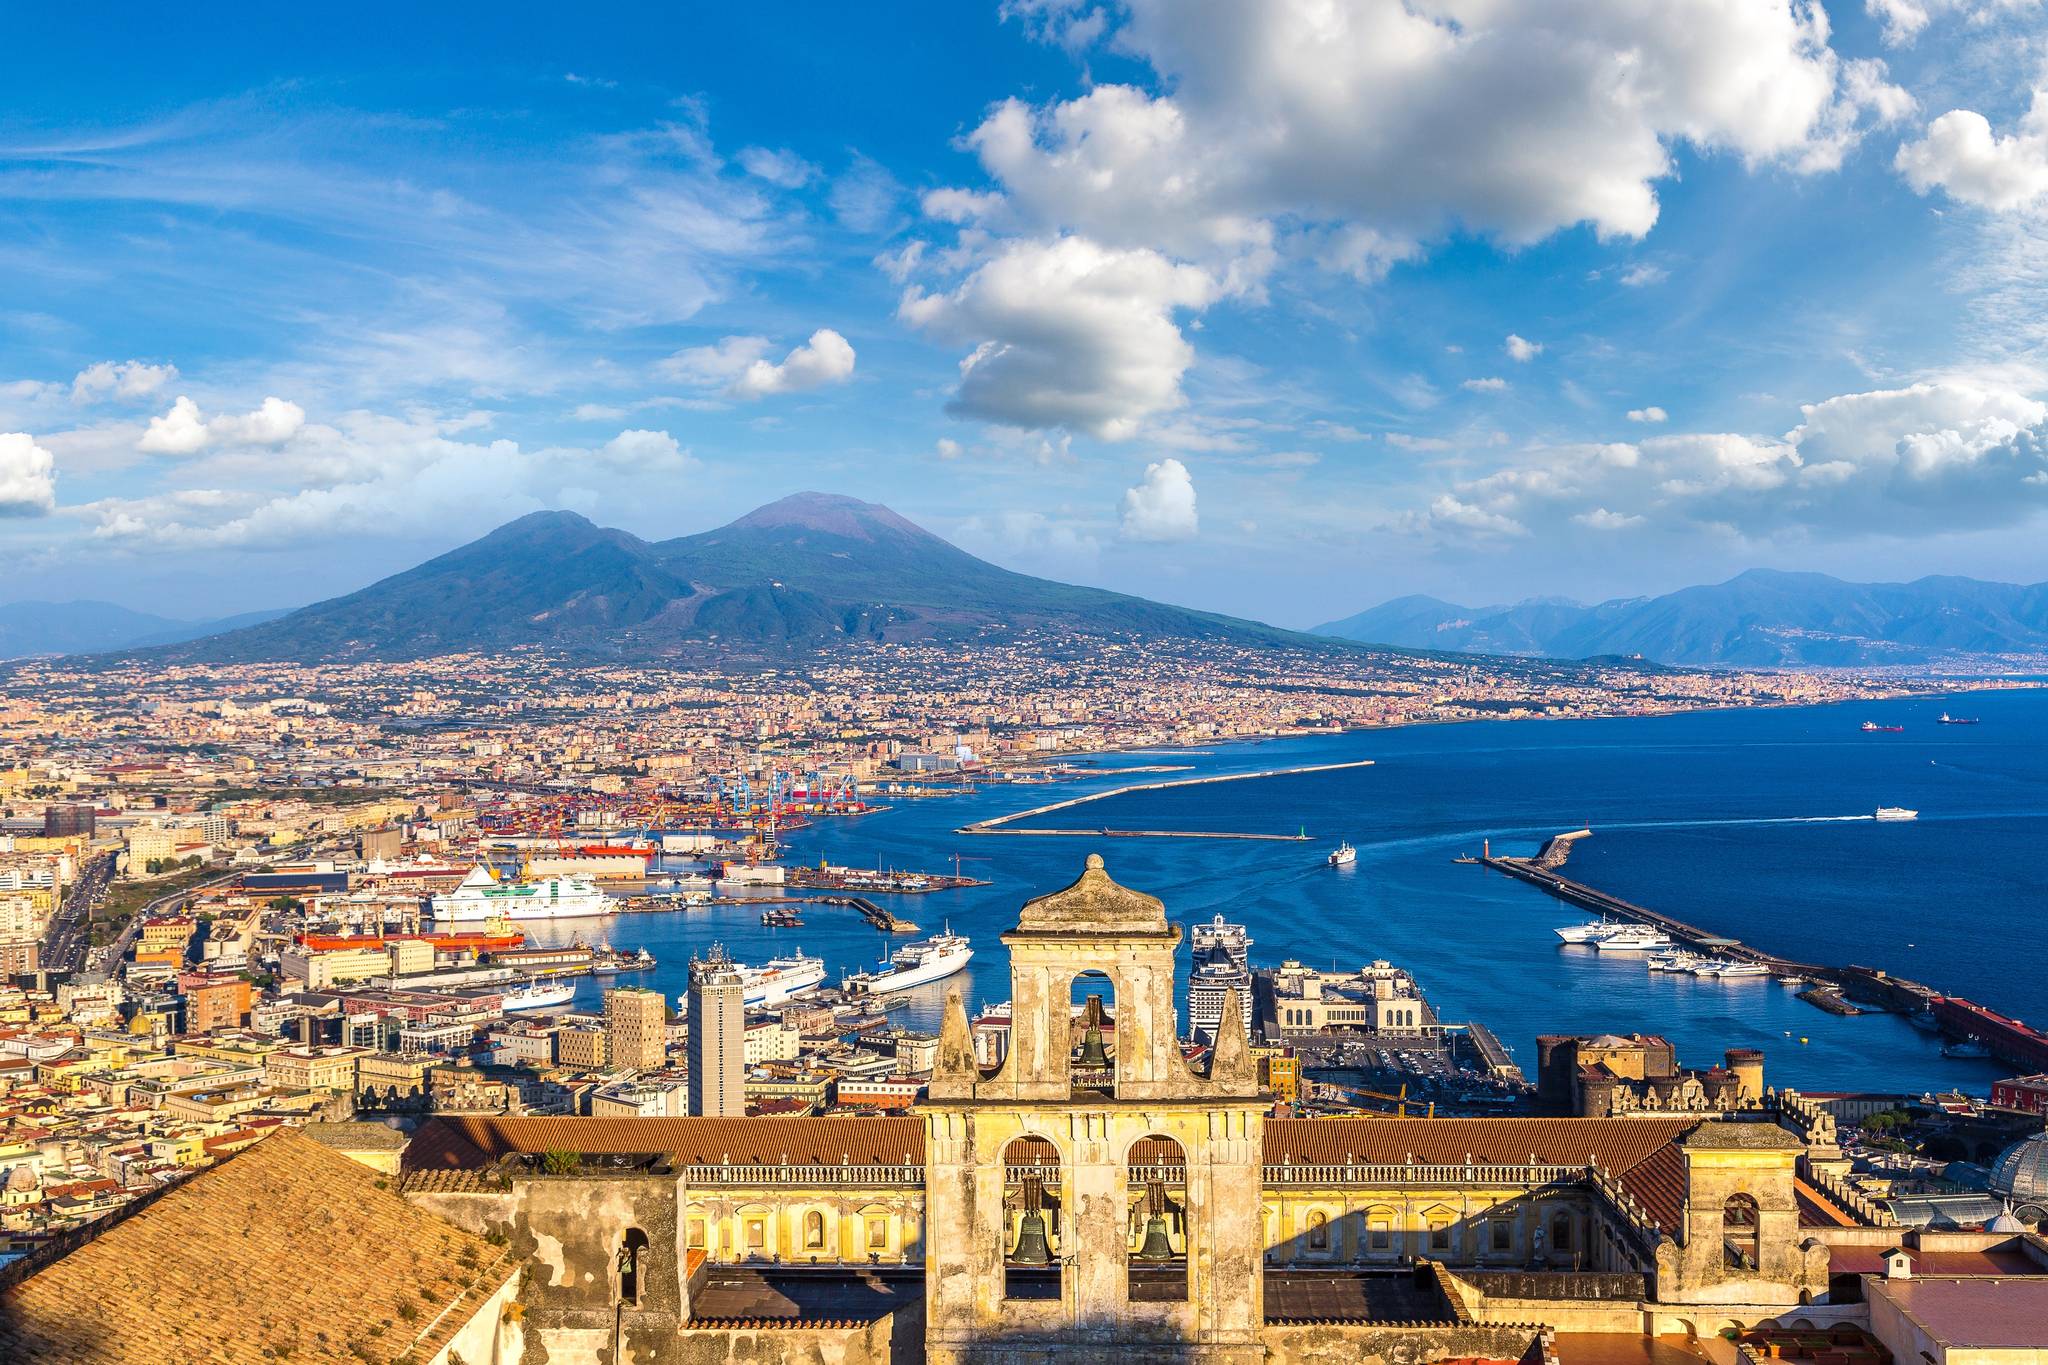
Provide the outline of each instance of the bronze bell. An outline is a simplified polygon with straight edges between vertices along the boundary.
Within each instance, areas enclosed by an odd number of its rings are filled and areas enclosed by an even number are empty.
[[[1091,1022],[1085,1036],[1078,1064],[1079,1068],[1089,1070],[1105,1070],[1111,1068],[1111,1062],[1106,1050],[1099,1024]]]
[[[1147,1262],[1168,1262],[1175,1256],[1170,1243],[1165,1214],[1155,1212],[1149,1218],[1146,1224],[1144,1239],[1140,1248],[1134,1255],[1134,1259]]]
[[[1045,1266],[1052,1262],[1046,1234],[1046,1226],[1043,1214],[1036,1209],[1026,1209],[1020,1220],[1018,1236],[1011,1258],[1015,1264],[1031,1266]]]

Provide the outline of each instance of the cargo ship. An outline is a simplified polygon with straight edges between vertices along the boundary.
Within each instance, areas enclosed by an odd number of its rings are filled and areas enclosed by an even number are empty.
[[[842,980],[842,989],[849,994],[887,994],[943,980],[964,969],[973,955],[967,937],[945,933],[926,940],[905,945],[892,953],[883,970],[851,974]]]
[[[553,876],[534,881],[502,885],[485,867],[475,867],[454,891],[433,896],[430,903],[432,917],[436,924],[487,921],[499,918],[515,921],[603,916],[614,913],[613,903],[588,879],[572,876]]]
[[[1979,718],[1973,718],[1953,717],[1944,711],[1938,718],[1937,723],[1947,725],[1975,725],[1980,723]]]
[[[1860,727],[1861,731],[1865,733],[1896,733],[1903,732],[1905,726],[1896,724],[1886,725],[1881,725],[1873,721],[1864,721]]]
[[[753,1007],[772,1006],[812,992],[826,977],[823,959],[807,956],[799,948],[792,956],[775,958],[758,968],[737,964],[735,969],[741,980],[743,1005]]]

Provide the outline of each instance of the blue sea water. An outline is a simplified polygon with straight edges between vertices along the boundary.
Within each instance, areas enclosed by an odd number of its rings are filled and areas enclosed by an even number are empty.
[[[1008,998],[1007,958],[996,936],[1014,924],[1020,902],[1071,881],[1087,852],[1102,851],[1119,881],[1160,896],[1181,924],[1222,914],[1251,928],[1256,966],[1292,959],[1340,968],[1383,957],[1412,971],[1443,1018],[1487,1023],[1533,1073],[1535,1035],[1548,1032],[1655,1031],[1672,1039],[1687,1064],[1707,1064],[1737,1045],[1765,1049],[1768,1081],[1807,1089],[1982,1090],[2007,1067],[1939,1057],[1939,1043],[1892,1016],[1830,1017],[1770,980],[1716,981],[1649,973],[1641,963],[1560,945],[1551,928],[1584,917],[1529,886],[1450,860],[1490,838],[1496,852],[1532,852],[1548,834],[1585,826],[1595,833],[1574,848],[1570,875],[1644,905],[1803,961],[1873,964],[2027,1019],[2048,1019],[2048,690],[1609,720],[1496,722],[1410,728],[1103,756],[1101,775],[1050,786],[997,787],[814,824],[788,838],[791,859],[949,871],[954,852],[989,887],[888,900],[895,912],[973,937],[969,1007]],[[717,940],[752,963],[801,946],[840,973],[870,962],[888,945],[850,910],[817,906],[801,930],[768,930],[744,907],[617,917],[601,931],[619,946],[647,946],[663,963],[642,982],[679,994],[690,956]],[[1131,783],[1361,760],[1369,767],[1130,793],[1029,822],[1038,826],[1309,832],[1315,842],[958,836],[964,823]],[[919,990],[907,1022],[934,1027],[945,986]],[[1867,817],[1881,804],[1918,808],[1918,822],[1881,824]],[[1342,837],[1360,849],[1354,866],[1331,870],[1323,855]],[[1937,726],[1942,710],[1982,718],[1978,726]],[[1862,734],[1864,719],[1906,726],[1902,733]],[[1118,770],[1170,763],[1188,771],[1135,775]],[[585,982],[578,1001],[594,1005],[603,983]]]

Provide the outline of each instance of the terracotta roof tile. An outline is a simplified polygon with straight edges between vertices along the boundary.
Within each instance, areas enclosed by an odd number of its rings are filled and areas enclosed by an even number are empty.
[[[407,1171],[482,1167],[510,1154],[565,1150],[585,1155],[668,1154],[687,1164],[722,1165],[921,1165],[924,1159],[924,1125],[920,1119],[896,1117],[838,1118],[594,1118],[443,1116],[429,1121],[415,1134],[401,1161]]]
[[[1273,1119],[1265,1125],[1265,1163],[1275,1164],[1405,1163],[1411,1156],[1419,1164],[1520,1164],[1534,1159],[1541,1164],[1582,1165],[1592,1160],[1617,1177],[1628,1172],[1698,1124],[1693,1118],[1347,1118]]]
[[[517,1270],[507,1253],[405,1202],[367,1168],[293,1132],[286,1131],[111,1218],[89,1241],[0,1294],[0,1359],[97,1365],[147,1360],[205,1361],[215,1365],[270,1365],[273,1347],[289,1343],[293,1362],[361,1361],[350,1349],[359,1343],[378,1362],[429,1360]]]

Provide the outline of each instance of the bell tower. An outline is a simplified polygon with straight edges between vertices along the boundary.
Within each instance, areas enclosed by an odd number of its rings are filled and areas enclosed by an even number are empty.
[[[1106,1346],[1124,1355],[1249,1365],[1264,1358],[1260,1184],[1264,1109],[1238,1003],[1227,1001],[1208,1072],[1197,1073],[1181,1055],[1174,1005],[1174,966],[1182,931],[1168,922],[1161,900],[1118,885],[1092,854],[1078,881],[1023,906],[1016,928],[1002,937],[1012,962],[1012,1037],[1003,1064],[986,1074],[977,1066],[962,999],[950,995],[927,1105],[926,1348],[931,1360],[953,1362],[1098,1357]],[[1114,995],[1112,1010],[1092,999],[1077,1017],[1071,1002],[1075,979],[1099,974]]]

